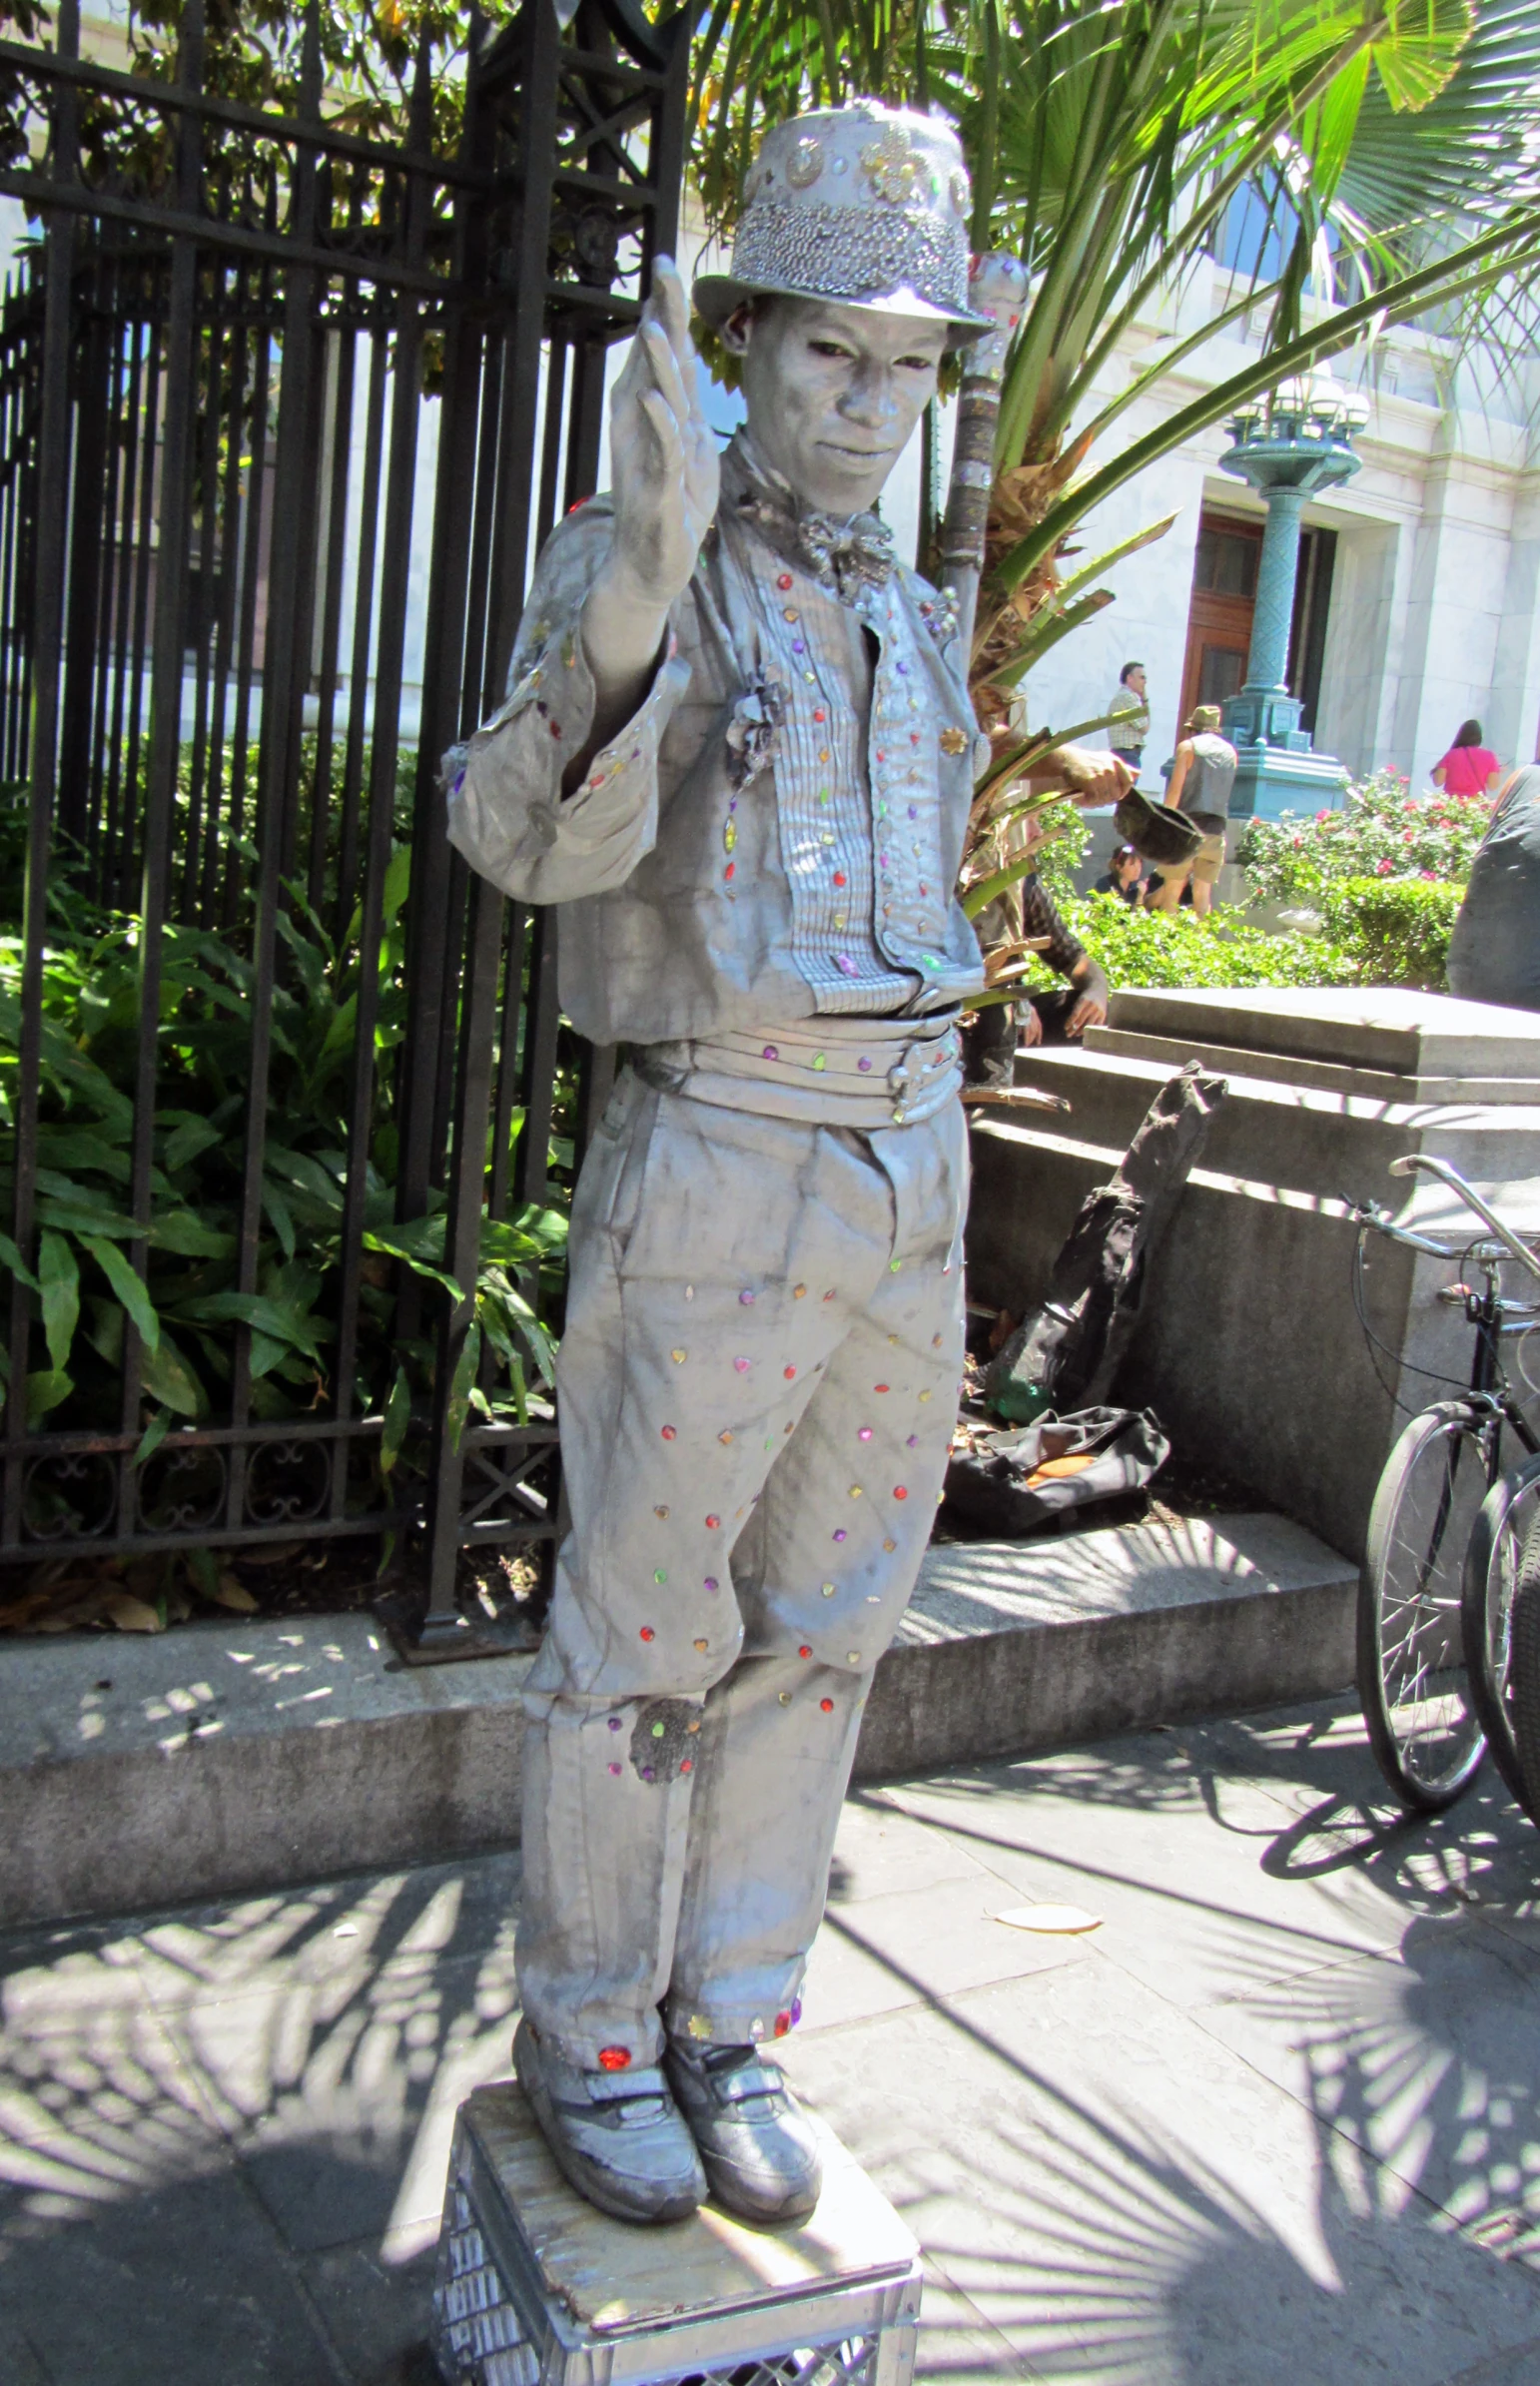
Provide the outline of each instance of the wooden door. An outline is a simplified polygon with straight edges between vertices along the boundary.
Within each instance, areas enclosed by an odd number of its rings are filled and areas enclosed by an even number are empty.
[[[1208,511],[1201,516],[1195,556],[1179,719],[1185,721],[1195,704],[1220,703],[1238,690],[1244,679],[1251,630],[1262,523]]]

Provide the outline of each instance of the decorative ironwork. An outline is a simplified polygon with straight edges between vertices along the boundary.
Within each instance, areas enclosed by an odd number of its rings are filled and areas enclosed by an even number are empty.
[[[52,1432],[27,1423],[27,1382],[41,1362],[39,1299],[23,1274],[7,1278],[9,1381],[0,1464],[0,1559],[425,1527],[431,1597],[425,1638],[453,1631],[455,1556],[465,1541],[552,1542],[559,1506],[554,1429],[547,1419],[454,1425],[449,1394],[472,1311],[364,1242],[380,1211],[371,1146],[381,1069],[394,1070],[395,1218],[446,1214],[443,1272],[470,1287],[483,1223],[545,1198],[558,1058],[578,1070],[577,1153],[609,1086],[609,1056],[577,1051],[556,1006],[554,921],[473,882],[443,837],[435,760],[498,696],[533,553],[558,515],[596,485],[607,349],[633,327],[650,258],[675,243],[687,57],[684,14],[650,27],[630,0],[583,0],[565,35],[549,0],[532,0],[494,41],[473,14],[458,151],[438,155],[426,48],[399,144],[364,139],[325,115],[319,11],[309,11],[300,99],[289,114],[251,108],[208,88],[202,0],[187,0],[174,80],[125,74],[81,55],[79,0],[60,0],[53,47],[0,41],[0,95],[17,140],[0,144],[0,185],[44,227],[0,308],[0,778],[27,781],[24,914],[9,1096],[10,1234],[29,1268],[48,1218],[42,981],[49,894],[64,864],[93,901],[139,914],[134,1117],[123,1214],[155,1216],[163,971],[168,934],[203,927],[242,951],[250,1043],[239,1096],[241,1154],[229,1313],[197,1327],[223,1387],[213,1414],[174,1428],[145,1455],[147,1353],[130,1318],[115,1356],[112,1431]],[[273,1415],[256,1301],[274,1151],[275,1004],[293,977],[288,924],[306,907],[333,933],[357,917],[359,963],[335,1176],[340,1201],[317,1407],[296,1420]],[[433,1394],[393,1471],[381,1465],[383,1386],[360,1382],[361,1352],[385,1298],[397,1346],[436,1344]],[[393,839],[409,838],[404,1034],[394,1051],[379,1041]],[[431,408],[438,460],[430,498],[418,465]],[[507,1409],[510,1390],[486,1353],[478,1388]],[[149,1232],[115,1246],[143,1278]],[[425,619],[410,606],[425,569]]]

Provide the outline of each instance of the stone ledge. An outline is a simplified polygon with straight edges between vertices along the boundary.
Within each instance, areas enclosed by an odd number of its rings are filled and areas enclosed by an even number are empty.
[[[97,1638],[14,1643],[0,1653],[0,1928],[269,1889],[345,1871],[443,1860],[516,1841],[523,1657],[407,1670],[370,1618],[338,1617],[237,1625],[210,1621],[158,1639]],[[1121,1729],[1337,1690],[1352,1674],[1353,1569],[1300,1527],[1264,1513],[1105,1530],[1027,1543],[944,1544],[929,1551],[914,1604],[877,1674],[857,1756],[857,1778],[870,1779],[1055,1747]]]
[[[857,1779],[891,1778],[954,1763],[1041,1752],[1112,1732],[1325,1694],[1353,1680],[1356,1569],[1303,1527],[1274,1513],[1255,1513],[1100,1530],[1052,1539],[933,1546],[899,1638],[879,1666],[857,1756]]]

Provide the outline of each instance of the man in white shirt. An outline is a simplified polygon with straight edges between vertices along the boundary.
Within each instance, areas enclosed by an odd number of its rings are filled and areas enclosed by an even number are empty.
[[[1142,662],[1132,661],[1123,665],[1119,687],[1107,708],[1113,717],[1108,734],[1109,744],[1113,751],[1138,774],[1151,726],[1146,668]]]

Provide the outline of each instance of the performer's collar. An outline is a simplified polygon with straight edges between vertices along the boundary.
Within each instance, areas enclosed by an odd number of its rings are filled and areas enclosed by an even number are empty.
[[[852,605],[868,590],[885,586],[894,568],[893,533],[874,511],[841,518],[807,506],[784,477],[767,463],[746,427],[737,430],[723,458],[723,499],[737,518],[760,536],[775,552],[812,574],[829,593]]]

